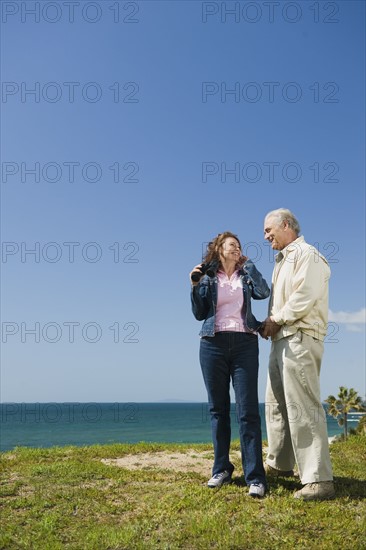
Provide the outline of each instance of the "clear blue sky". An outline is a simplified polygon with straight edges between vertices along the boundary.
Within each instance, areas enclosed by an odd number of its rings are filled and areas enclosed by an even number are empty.
[[[340,385],[353,386],[363,395],[365,391],[365,84],[364,73],[365,3],[360,1],[270,3],[177,1],[89,2],[2,2],[2,273],[2,338],[1,395],[2,401],[99,401],[144,402],[170,399],[206,401],[198,359],[200,325],[190,311],[188,272],[201,260],[202,245],[224,229],[238,233],[244,247],[269,282],[274,259],[263,239],[263,217],[271,209],[287,206],[298,216],[305,238],[328,258],[332,271],[330,287],[330,322],[321,376],[322,398],[337,392]],[[259,396],[263,402],[270,343],[261,340]],[[265,318],[268,301],[253,304],[258,318]]]

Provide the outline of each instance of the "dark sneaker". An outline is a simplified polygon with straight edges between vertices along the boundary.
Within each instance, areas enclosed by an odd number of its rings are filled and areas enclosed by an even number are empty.
[[[268,464],[265,464],[264,467],[265,472],[267,476],[272,477],[293,477],[294,475],[294,471],[292,470],[286,471],[282,471],[274,468]]]
[[[255,498],[263,498],[265,494],[266,490],[264,484],[260,483],[254,483],[250,485],[249,490],[249,495]]]
[[[294,493],[294,498],[305,500],[329,500],[335,498],[335,493],[333,481],[322,481],[324,482],[311,483],[307,484],[300,490]]]
[[[215,474],[207,483],[208,487],[213,488],[220,487],[224,484],[232,482],[231,481],[231,474],[229,471],[225,470],[225,471]]]

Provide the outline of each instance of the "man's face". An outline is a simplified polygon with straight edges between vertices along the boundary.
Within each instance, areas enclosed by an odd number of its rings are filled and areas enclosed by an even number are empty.
[[[286,221],[279,224],[277,218],[271,216],[265,219],[264,228],[264,238],[270,242],[272,249],[277,250],[282,250],[291,240],[289,242],[288,225]]]

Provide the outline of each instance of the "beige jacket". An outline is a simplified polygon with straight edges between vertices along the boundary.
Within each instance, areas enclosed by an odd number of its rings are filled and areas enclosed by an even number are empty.
[[[316,249],[305,242],[304,237],[301,236],[291,243],[276,255],[276,264],[273,271],[271,296],[269,306],[269,314],[282,328],[273,339],[277,340],[295,333],[300,330],[319,340],[324,340],[327,331],[328,313],[328,283],[330,276],[330,268],[326,260]]]

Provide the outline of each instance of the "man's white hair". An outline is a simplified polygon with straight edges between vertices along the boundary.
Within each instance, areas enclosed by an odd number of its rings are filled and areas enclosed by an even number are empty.
[[[295,216],[290,210],[284,208],[280,208],[270,212],[266,215],[265,220],[271,217],[275,218],[275,219],[279,225],[286,221],[291,229],[295,232],[297,236],[300,234],[300,226],[298,221]]]

